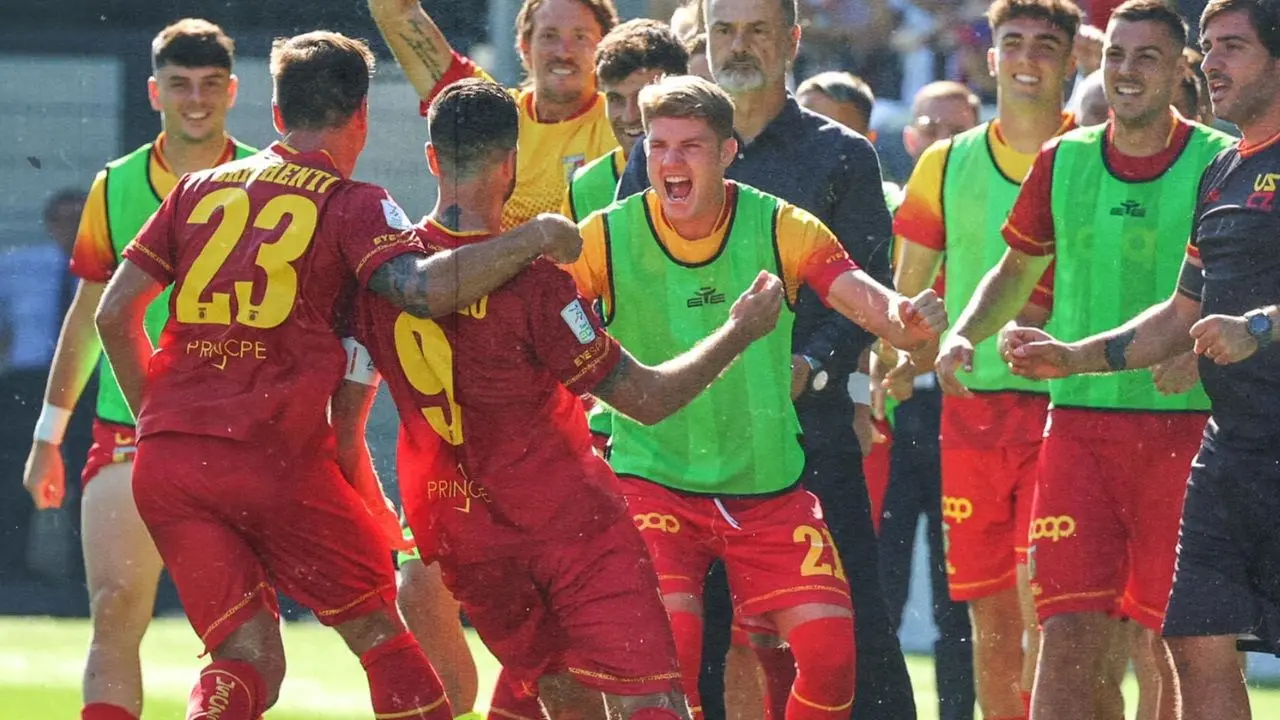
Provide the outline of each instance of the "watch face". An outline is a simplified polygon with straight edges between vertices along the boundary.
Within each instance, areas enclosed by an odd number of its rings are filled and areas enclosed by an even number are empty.
[[[828,383],[829,377],[828,371],[820,370],[814,376],[811,384],[814,391],[820,391],[824,390]]]
[[[1256,337],[1270,333],[1271,329],[1271,322],[1268,316],[1262,313],[1258,313],[1249,317],[1247,327],[1250,334]]]

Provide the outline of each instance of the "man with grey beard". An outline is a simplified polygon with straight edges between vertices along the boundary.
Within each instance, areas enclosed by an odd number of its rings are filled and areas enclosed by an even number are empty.
[[[888,264],[891,221],[882,193],[878,157],[866,138],[834,122],[801,108],[785,88],[785,78],[801,38],[794,0],[707,0],[705,7],[709,59],[714,80],[733,98],[740,150],[727,178],[751,185],[809,211],[830,228],[858,265],[882,282],[890,281]],[[854,398],[867,395],[868,377],[857,372],[858,358],[874,338],[822,304],[815,294],[803,289],[795,306],[792,392],[803,431],[807,465],[799,481],[820,499],[850,584],[855,609],[857,652],[857,697],[852,710],[853,718],[915,718],[914,699],[898,640],[891,627],[879,585],[877,555],[859,449],[852,429]],[[709,575],[705,598],[706,636],[702,701],[707,720],[718,720],[727,633],[732,616],[723,572],[717,568]],[[789,653],[756,635],[752,643],[769,679],[770,706],[780,709],[795,666]],[[641,143],[632,154],[619,185],[619,199],[647,188],[647,148]]]

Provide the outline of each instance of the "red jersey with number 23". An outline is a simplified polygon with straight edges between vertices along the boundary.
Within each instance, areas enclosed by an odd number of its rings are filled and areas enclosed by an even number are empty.
[[[164,431],[232,438],[299,452],[333,436],[325,411],[344,374],[345,354],[335,330],[337,318],[380,265],[403,253],[424,251],[405,215],[382,187],[346,179],[325,152],[301,153],[280,143],[248,158],[184,177],[124,252],[124,257],[163,284],[174,284],[168,321],[150,360],[138,426],[139,438]]]
[[[498,290],[458,313],[432,320],[416,319],[369,292],[360,293],[355,331],[388,384],[402,418],[398,466],[406,515],[425,560],[432,556],[464,563],[537,552],[540,545],[590,537],[626,512],[611,469],[594,451],[579,395],[590,391],[613,370],[620,356],[619,346],[603,330],[569,275],[546,260],[539,260]],[[455,234],[428,219],[417,229],[429,252],[489,239],[485,234]]]

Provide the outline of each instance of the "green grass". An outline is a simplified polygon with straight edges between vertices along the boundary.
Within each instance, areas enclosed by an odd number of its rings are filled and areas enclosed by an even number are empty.
[[[89,636],[88,622],[19,618],[0,618],[0,720],[74,720],[80,708],[80,675]],[[311,623],[288,624],[284,635],[289,668],[278,706],[267,716],[269,720],[291,720],[370,717],[366,682],[358,663],[334,632]],[[143,646],[143,664],[147,687],[146,720],[182,718],[188,691],[204,661],[197,657],[201,649],[188,625],[181,619],[160,619],[151,627]],[[932,657],[911,655],[908,659],[921,720],[937,720]],[[499,666],[473,635],[469,637],[479,666],[482,690],[478,709],[487,709],[488,695]],[[1252,688],[1254,718],[1280,718],[1280,688]],[[1131,678],[1125,686],[1131,718],[1137,689]]]

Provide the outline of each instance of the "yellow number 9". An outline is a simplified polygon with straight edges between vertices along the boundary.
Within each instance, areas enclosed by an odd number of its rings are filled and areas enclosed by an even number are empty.
[[[453,351],[442,329],[433,320],[417,318],[402,312],[395,323],[394,334],[397,356],[409,382],[421,395],[432,396],[444,394],[447,407],[431,406],[422,408],[422,413],[433,429],[451,445],[457,446],[463,443],[462,410],[455,400],[453,377]]]

